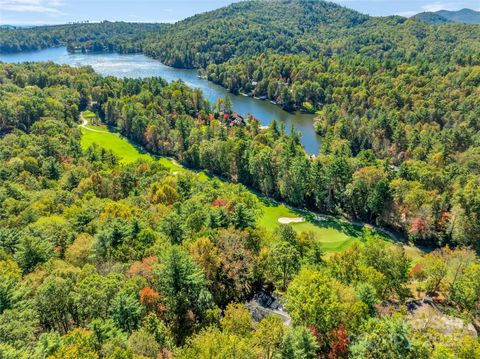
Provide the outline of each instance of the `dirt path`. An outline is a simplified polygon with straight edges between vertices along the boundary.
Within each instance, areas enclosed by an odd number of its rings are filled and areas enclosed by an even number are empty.
[[[341,222],[348,223],[361,227],[366,226],[371,228],[386,235],[390,238],[395,242],[403,243],[405,247],[405,241],[390,231],[384,228],[373,225],[365,222],[350,220],[340,217],[332,216],[293,207],[283,202],[279,202],[275,200],[271,201],[281,204],[284,204],[286,207],[296,211],[302,212],[310,215],[326,217],[331,217],[336,220]],[[83,116],[83,112],[79,114],[82,124],[78,126],[83,128],[89,131],[100,133],[113,133],[109,131],[98,130],[87,127],[89,123],[87,119]],[[279,223],[285,224],[290,223],[300,223],[305,221],[305,218],[300,217],[296,218],[278,218]],[[179,167],[186,168],[175,159],[171,157],[167,157],[163,156]],[[148,153],[143,147],[136,144],[133,145],[143,152]],[[154,158],[161,158],[162,156],[155,155],[151,154]],[[416,247],[425,252],[425,248]],[[256,191],[252,190],[253,193],[260,194]],[[216,176],[222,180],[224,178]],[[127,141],[132,142],[127,139]]]
[[[82,111],[80,114],[80,119],[82,122],[83,123],[78,126],[81,127],[87,130],[92,132],[103,133],[112,133],[109,131],[98,130],[87,127],[89,123],[88,122],[88,121],[84,116]]]
[[[295,218],[288,218],[282,217],[278,219],[278,222],[281,224],[298,223],[300,223],[305,222],[305,218],[301,217]]]

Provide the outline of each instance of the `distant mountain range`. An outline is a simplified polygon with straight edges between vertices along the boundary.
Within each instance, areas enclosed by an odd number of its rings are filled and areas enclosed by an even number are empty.
[[[424,21],[431,24],[455,23],[476,24],[480,24],[480,12],[467,8],[456,11],[441,10],[436,12],[423,12],[418,14],[413,17]]]

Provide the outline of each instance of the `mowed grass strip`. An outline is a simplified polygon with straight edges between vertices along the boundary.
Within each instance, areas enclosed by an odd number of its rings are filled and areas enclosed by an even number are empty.
[[[282,204],[276,203],[262,196],[258,196],[263,213],[262,217],[258,220],[258,225],[272,231],[280,225],[278,218],[294,218],[303,217],[307,221],[300,223],[292,223],[293,228],[299,233],[304,232],[312,232],[317,240],[321,243],[321,247],[326,253],[339,252],[349,247],[356,241],[362,241],[365,234],[365,229],[361,227],[349,223],[345,223],[332,217],[325,217],[320,221],[316,219],[313,213],[291,209]],[[157,160],[172,172],[177,172],[188,171],[167,158],[162,157],[158,159],[146,153],[142,153],[138,148],[125,139],[114,133],[108,131],[107,126],[96,126],[88,124],[85,128],[81,127],[82,133],[81,145],[84,150],[94,143],[101,147],[112,150],[116,155],[120,157],[120,162],[126,164],[134,162],[140,159],[150,161]],[[420,257],[421,252],[418,248],[412,247],[406,247],[407,255],[415,261]],[[197,175],[202,180],[209,180],[209,176],[203,172],[198,172]],[[377,232],[387,240],[391,240],[387,237]]]
[[[262,205],[263,215],[258,224],[269,230],[275,230],[280,224],[278,221],[279,218],[294,218],[301,217],[305,218],[305,222],[299,223],[291,223],[292,227],[298,232],[312,232],[321,244],[321,248],[326,252],[340,251],[349,247],[355,240],[360,240],[363,236],[363,231],[360,227],[334,220],[329,218],[323,221],[319,221],[315,220],[313,214],[306,212],[293,210],[282,204],[278,204],[266,199],[262,199]]]
[[[100,147],[113,151],[120,159],[120,163],[126,164],[134,162],[140,159],[150,161],[154,158],[148,154],[142,154],[132,144],[113,133],[97,132],[91,130],[101,131],[105,131],[105,126],[99,126],[87,125],[87,128],[81,128],[82,134],[81,144],[83,149],[86,149],[95,143]]]

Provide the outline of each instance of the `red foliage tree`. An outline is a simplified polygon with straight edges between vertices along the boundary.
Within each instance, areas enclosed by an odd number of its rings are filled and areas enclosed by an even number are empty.
[[[411,277],[416,279],[418,278],[422,278],[423,276],[423,268],[422,264],[418,263],[411,269],[410,274]]]
[[[330,350],[328,354],[328,358],[330,359],[347,358],[349,341],[345,327],[341,324],[339,327],[333,330],[330,334],[331,341],[330,344]]]
[[[321,336],[321,335],[318,329],[313,325],[308,325],[307,328],[310,332],[316,339],[316,340],[320,347],[321,347],[326,344],[325,343]]]
[[[224,207],[229,203],[225,200],[221,199],[216,199],[216,200],[212,202],[211,206],[214,207]]]
[[[161,298],[159,293],[153,289],[149,287],[144,287],[146,288],[141,289],[139,294],[140,300],[140,302],[146,307],[149,312],[154,312],[158,314],[162,314],[164,310],[162,309],[164,309],[161,303]]]
[[[152,272],[154,267],[158,262],[158,258],[154,256],[144,258],[142,261],[137,261],[133,263],[127,272],[127,276],[131,278],[136,276],[140,276],[146,279],[150,283],[152,282],[153,278]]]
[[[415,218],[412,222],[410,228],[409,233],[414,236],[418,238],[424,238],[427,236],[428,232],[428,225],[426,220],[422,218]]]

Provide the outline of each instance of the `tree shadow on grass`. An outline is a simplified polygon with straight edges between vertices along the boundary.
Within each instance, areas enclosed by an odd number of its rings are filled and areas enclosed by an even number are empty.
[[[285,204],[262,195],[257,195],[260,201],[266,208],[276,208],[285,205],[285,207],[293,212],[300,217],[303,217],[308,222],[320,228],[336,230],[346,235],[346,236],[362,240],[364,239],[364,226],[347,222],[333,216],[295,208],[293,208]]]
[[[368,231],[373,231],[375,235],[381,236],[383,238],[390,241],[395,239],[379,230],[370,228],[363,224],[350,222],[348,220],[339,218],[331,215],[309,211],[304,209],[293,208],[284,203],[268,197],[254,189],[250,187],[246,186],[252,193],[256,195],[260,202],[266,207],[278,207],[283,205],[300,217],[304,217],[307,221],[320,228],[330,229],[334,229],[350,237],[364,241]],[[118,129],[114,127],[107,127],[110,131],[126,141],[130,144],[141,154],[148,155],[154,159],[166,158],[168,157],[153,154],[145,149],[143,146],[122,135]],[[198,174],[203,173],[207,178],[212,179],[217,178],[222,181],[232,183],[232,181],[221,176],[216,175],[208,171],[189,168],[185,168]]]
[[[350,223],[344,222],[332,216],[310,212],[302,213],[304,218],[311,223],[319,227],[329,229],[334,229],[350,237],[362,239],[364,235],[363,226],[358,225]]]

